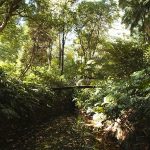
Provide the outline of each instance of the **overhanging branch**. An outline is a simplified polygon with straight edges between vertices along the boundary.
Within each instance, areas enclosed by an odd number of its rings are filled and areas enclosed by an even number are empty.
[[[7,9],[7,6],[6,8],[6,12],[4,16],[4,18],[2,22],[1,24],[0,22],[0,32],[2,32],[7,25],[9,21],[13,15],[13,13],[20,7],[19,3],[23,0],[15,0],[11,2],[10,2]],[[5,1],[1,1],[0,4],[1,7],[3,5]]]

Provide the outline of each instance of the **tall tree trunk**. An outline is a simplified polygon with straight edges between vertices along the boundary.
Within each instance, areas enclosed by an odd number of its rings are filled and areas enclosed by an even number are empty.
[[[49,70],[51,66],[52,54],[52,45],[54,44],[50,43],[49,44],[49,48],[48,46],[47,52],[48,64],[48,65]]]
[[[64,56],[65,42],[65,34],[64,27],[63,27],[62,40],[62,48],[61,55],[62,53],[61,64],[61,75],[65,74],[64,73]]]
[[[53,44],[54,43],[51,43],[50,48],[50,62],[49,63],[51,67],[52,57],[52,52],[53,48],[52,50]]]
[[[61,62],[62,58],[62,52],[61,39],[61,33],[59,33],[59,61],[58,59],[59,63],[59,67],[61,70],[61,64],[62,60]]]

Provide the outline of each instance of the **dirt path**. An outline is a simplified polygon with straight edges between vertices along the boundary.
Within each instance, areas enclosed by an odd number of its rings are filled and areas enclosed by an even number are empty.
[[[29,129],[25,129],[21,131],[17,131],[17,135],[13,135],[12,133],[11,138],[7,139],[7,143],[4,148],[4,149],[17,150],[64,150],[72,150],[72,149],[76,150],[80,149],[91,150],[95,148],[98,143],[96,141],[93,136],[88,132],[90,131],[86,131],[87,129],[81,125],[81,122],[79,123],[77,116],[71,115],[63,115],[53,120],[41,125],[37,125]]]
[[[0,150],[101,150],[105,149],[101,147],[102,143],[96,139],[92,130],[92,129],[87,128],[79,117],[75,115],[69,114],[70,115],[65,115],[58,117],[57,118],[46,123],[40,124],[42,125],[37,125],[27,129],[19,130],[15,133],[12,133],[5,143],[1,145]]]

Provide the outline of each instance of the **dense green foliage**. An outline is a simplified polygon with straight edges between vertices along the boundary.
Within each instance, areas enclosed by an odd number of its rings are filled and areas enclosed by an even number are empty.
[[[145,107],[150,105],[149,104],[150,95],[149,94],[150,86],[149,69],[145,69],[140,71],[139,71],[132,74],[128,80],[115,80],[111,79],[111,78],[105,81],[100,82],[97,86],[98,86],[98,88],[93,90],[92,91],[87,89],[80,92],[77,97],[78,106],[84,110],[88,110],[89,108],[94,112],[103,113],[108,115],[108,117],[117,118],[126,110],[130,109],[130,108],[135,110],[137,111],[142,110],[141,114],[142,113],[144,113],[145,118],[146,116],[150,117],[149,111],[149,107]],[[146,108],[145,111],[143,112],[143,108]]]
[[[27,120],[36,121],[44,119],[46,117],[60,114],[61,113],[66,112],[72,109],[71,106],[71,102],[68,101],[71,97],[71,93],[63,92],[63,91],[58,93],[57,91],[53,91],[50,87],[54,85],[57,86],[61,86],[65,83],[62,81],[57,80],[57,77],[48,77],[48,74],[44,73],[41,73],[39,69],[36,75],[32,73],[33,74],[28,75],[24,81],[18,80],[15,78],[13,78],[6,74],[6,73],[1,66],[0,71],[0,114],[1,118],[0,121],[17,120],[15,119],[24,121]],[[39,74],[40,76],[40,81],[39,78]],[[66,107],[64,106],[67,105]]]
[[[100,127],[107,126],[108,119],[112,124],[118,120],[123,118],[134,126],[136,132],[136,126],[142,123],[148,124],[150,120],[150,46],[149,42],[150,32],[149,26],[150,22],[149,12],[150,0],[126,0],[128,1],[119,0],[119,4],[113,0],[92,1],[61,0],[63,1],[35,0],[1,0],[0,3],[0,123],[3,127],[6,122],[12,123],[29,121],[34,122],[46,119],[75,109],[74,103],[76,103],[77,108],[84,112],[92,118],[98,120]],[[130,27],[132,35],[124,35],[112,40],[109,30],[114,26],[114,22],[118,22],[119,16],[119,5],[123,12],[122,22]],[[62,88],[68,86],[93,86],[93,88],[79,89],[68,89]],[[126,129],[122,121],[121,125]]]
[[[118,40],[110,44],[110,46],[104,50],[105,53],[102,59],[103,59],[103,65],[102,70],[107,77],[109,76],[122,78],[123,77],[127,77],[134,72],[145,68],[148,64],[147,63],[146,53],[148,49],[148,45],[132,40],[128,40],[120,41],[122,40]],[[103,70],[104,68],[104,72]]]
[[[124,11],[125,11],[123,18],[123,22],[128,26],[130,26],[131,32],[136,31],[137,28],[139,32],[144,33],[145,36],[148,41],[150,40],[150,27],[149,29],[150,21],[150,1],[148,0],[139,0],[133,1],[135,0],[129,0],[125,1],[123,0],[119,0],[120,6],[123,10]]]

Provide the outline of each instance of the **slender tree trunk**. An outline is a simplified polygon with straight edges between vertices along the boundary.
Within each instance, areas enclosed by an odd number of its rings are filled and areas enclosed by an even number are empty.
[[[65,74],[64,73],[64,56],[65,42],[65,36],[64,27],[63,27],[62,40],[62,48],[61,55],[62,53],[61,64],[61,75]]]
[[[49,70],[51,66],[52,54],[52,43],[49,43],[49,48],[48,46],[47,52],[48,64],[48,65]]]
[[[61,64],[62,60],[61,62],[62,56],[62,52],[61,39],[61,33],[59,33],[59,61],[58,59],[59,63],[59,67],[61,70]]]
[[[51,67],[52,57],[52,52],[53,48],[52,50],[53,43],[51,43],[50,48],[50,62],[49,63]]]

